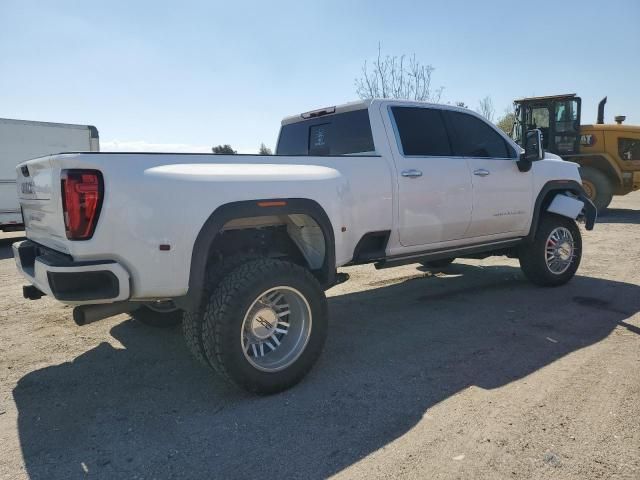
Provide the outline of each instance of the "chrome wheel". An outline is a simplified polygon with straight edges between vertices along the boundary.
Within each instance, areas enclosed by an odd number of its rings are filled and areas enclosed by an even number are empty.
[[[574,239],[570,231],[564,227],[558,227],[552,230],[546,241],[545,255],[547,268],[554,274],[559,275],[567,271],[571,265],[576,255]]]
[[[311,310],[307,301],[299,291],[291,287],[282,286],[269,289],[263,293],[252,303],[244,317],[241,332],[241,344],[245,356],[251,365],[260,370],[268,372],[275,372],[286,368],[296,361],[305,349],[311,333],[312,319]]]

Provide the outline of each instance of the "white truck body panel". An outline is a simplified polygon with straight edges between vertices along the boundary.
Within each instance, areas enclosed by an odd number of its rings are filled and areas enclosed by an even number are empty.
[[[368,232],[391,231],[385,253],[394,256],[526,236],[532,224],[535,198],[549,180],[581,182],[577,166],[551,157],[535,162],[529,172],[519,172],[514,159],[502,159],[499,168],[485,159],[463,158],[450,159],[402,157],[388,112],[391,105],[443,108],[475,114],[466,110],[414,102],[375,100],[358,104],[368,109],[375,149],[374,155],[312,156],[211,155],[203,154],[103,154],[80,153],[56,155],[24,162],[32,174],[27,180],[17,172],[28,237],[32,241],[69,255],[76,261],[116,261],[130,275],[130,298],[134,300],[175,298],[187,294],[194,243],[205,222],[218,207],[233,202],[285,198],[309,199],[317,202],[329,218],[335,239],[336,267],[352,262],[356,245]],[[103,204],[95,232],[89,241],[70,241],[66,239],[59,181],[62,169],[96,169],[102,172],[105,188]],[[485,178],[474,176],[474,170],[489,168],[496,176]],[[404,177],[403,172],[417,167],[425,174],[418,178]],[[500,133],[517,153],[521,149],[504,134]],[[159,250],[161,244],[172,246],[167,252]]]
[[[0,118],[0,226],[22,224],[22,218],[16,190],[16,165],[26,160],[62,152],[75,151],[99,151],[99,141],[96,128],[89,126],[8,119]]]
[[[66,238],[59,190],[55,190],[50,201],[22,199],[28,238],[43,245],[68,254],[79,260],[102,260],[106,251],[112,252],[108,259],[120,262],[131,272],[134,297],[179,296],[186,293],[192,251],[196,236],[211,213],[220,205],[243,200],[281,198],[312,198],[322,206],[331,220],[336,240],[336,262],[341,265],[351,261],[355,244],[365,233],[383,229],[392,215],[391,186],[387,167],[382,157],[291,157],[240,155],[123,154],[113,155],[70,154],[31,161],[28,166],[51,162],[52,178],[60,178],[61,163],[67,168],[100,168],[107,186],[100,219],[92,240],[70,243]],[[360,171],[366,171],[368,179],[380,187],[372,190],[366,182],[349,182],[348,178],[357,178]],[[170,252],[158,251],[160,243],[172,245]],[[226,163],[203,163],[218,160]],[[341,231],[342,225],[347,227],[346,233]]]

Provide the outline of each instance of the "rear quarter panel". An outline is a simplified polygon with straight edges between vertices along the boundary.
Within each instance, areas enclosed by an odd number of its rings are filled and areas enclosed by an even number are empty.
[[[67,168],[95,168],[104,172],[105,196],[99,221],[92,240],[66,243],[69,253],[78,260],[112,259],[122,263],[132,276],[132,298],[168,298],[184,295],[187,291],[192,251],[195,240],[204,223],[220,205],[237,201],[280,198],[306,198],[314,200],[324,209],[331,221],[336,241],[336,261],[339,266],[351,260],[355,244],[366,232],[389,229],[392,221],[391,198],[391,181],[386,161],[381,157],[346,156],[340,157],[295,157],[234,155],[229,156],[163,154],[71,154],[52,157],[52,163]],[[170,251],[159,251],[159,244],[171,244]]]

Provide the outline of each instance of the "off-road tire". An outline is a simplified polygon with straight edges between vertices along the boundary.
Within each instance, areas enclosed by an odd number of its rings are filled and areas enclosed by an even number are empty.
[[[613,193],[613,186],[605,174],[599,170],[591,167],[580,167],[580,174],[583,181],[583,186],[585,186],[585,190],[589,195],[599,212],[605,210],[611,202]],[[588,186],[584,184],[588,182]]]
[[[432,261],[428,261],[420,262],[424,267],[435,269],[445,268],[454,262],[455,258],[448,258],[444,259],[436,260]]]
[[[567,283],[575,274],[580,264],[582,251],[582,241],[580,231],[574,220],[557,214],[545,213],[541,218],[534,237],[532,241],[520,247],[518,252],[521,269],[527,278],[533,283],[540,286],[558,286]],[[552,272],[547,265],[546,258],[546,248],[547,240],[552,231],[558,227],[564,227],[570,232],[574,242],[574,257],[568,269],[562,273],[558,274]]]
[[[203,291],[201,297],[201,303],[196,311],[185,311],[183,315],[182,326],[183,335],[187,346],[191,354],[204,366],[210,366],[209,362],[206,357],[202,340],[202,327],[204,320],[205,311],[211,295],[221,280],[227,276],[232,271],[244,263],[260,258],[258,255],[247,254],[231,256],[213,265],[207,271]]]
[[[320,355],[326,338],[328,325],[327,301],[323,289],[313,275],[307,270],[290,262],[267,258],[246,262],[234,270],[220,282],[209,299],[206,309],[202,333],[202,339],[206,356],[210,364],[229,381],[253,393],[268,394],[279,392],[291,387],[300,381],[312,367]],[[274,287],[290,287],[299,292],[307,302],[311,315],[311,329],[306,346],[297,359],[292,364],[281,370],[273,372],[265,372],[253,366],[245,356],[241,342],[243,320],[252,303],[264,292]]]
[[[169,328],[178,325],[182,320],[182,311],[177,309],[169,312],[159,312],[145,306],[143,306],[130,313],[131,317],[135,320],[148,326],[159,328]]]

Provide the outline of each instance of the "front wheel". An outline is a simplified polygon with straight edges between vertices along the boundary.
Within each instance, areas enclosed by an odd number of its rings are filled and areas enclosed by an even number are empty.
[[[207,359],[214,368],[232,382],[251,392],[266,394],[282,391],[298,383],[312,367],[320,354],[326,337],[328,327],[326,298],[323,290],[312,274],[302,267],[289,262],[272,259],[260,259],[243,264],[221,281],[211,296],[205,310],[202,334],[202,341]]]
[[[541,219],[536,232],[533,241],[521,247],[519,251],[519,259],[520,265],[526,277],[532,282],[541,286],[558,286],[566,283],[574,276],[580,263],[582,250],[582,244],[580,231],[574,220],[559,215],[546,213]]]

